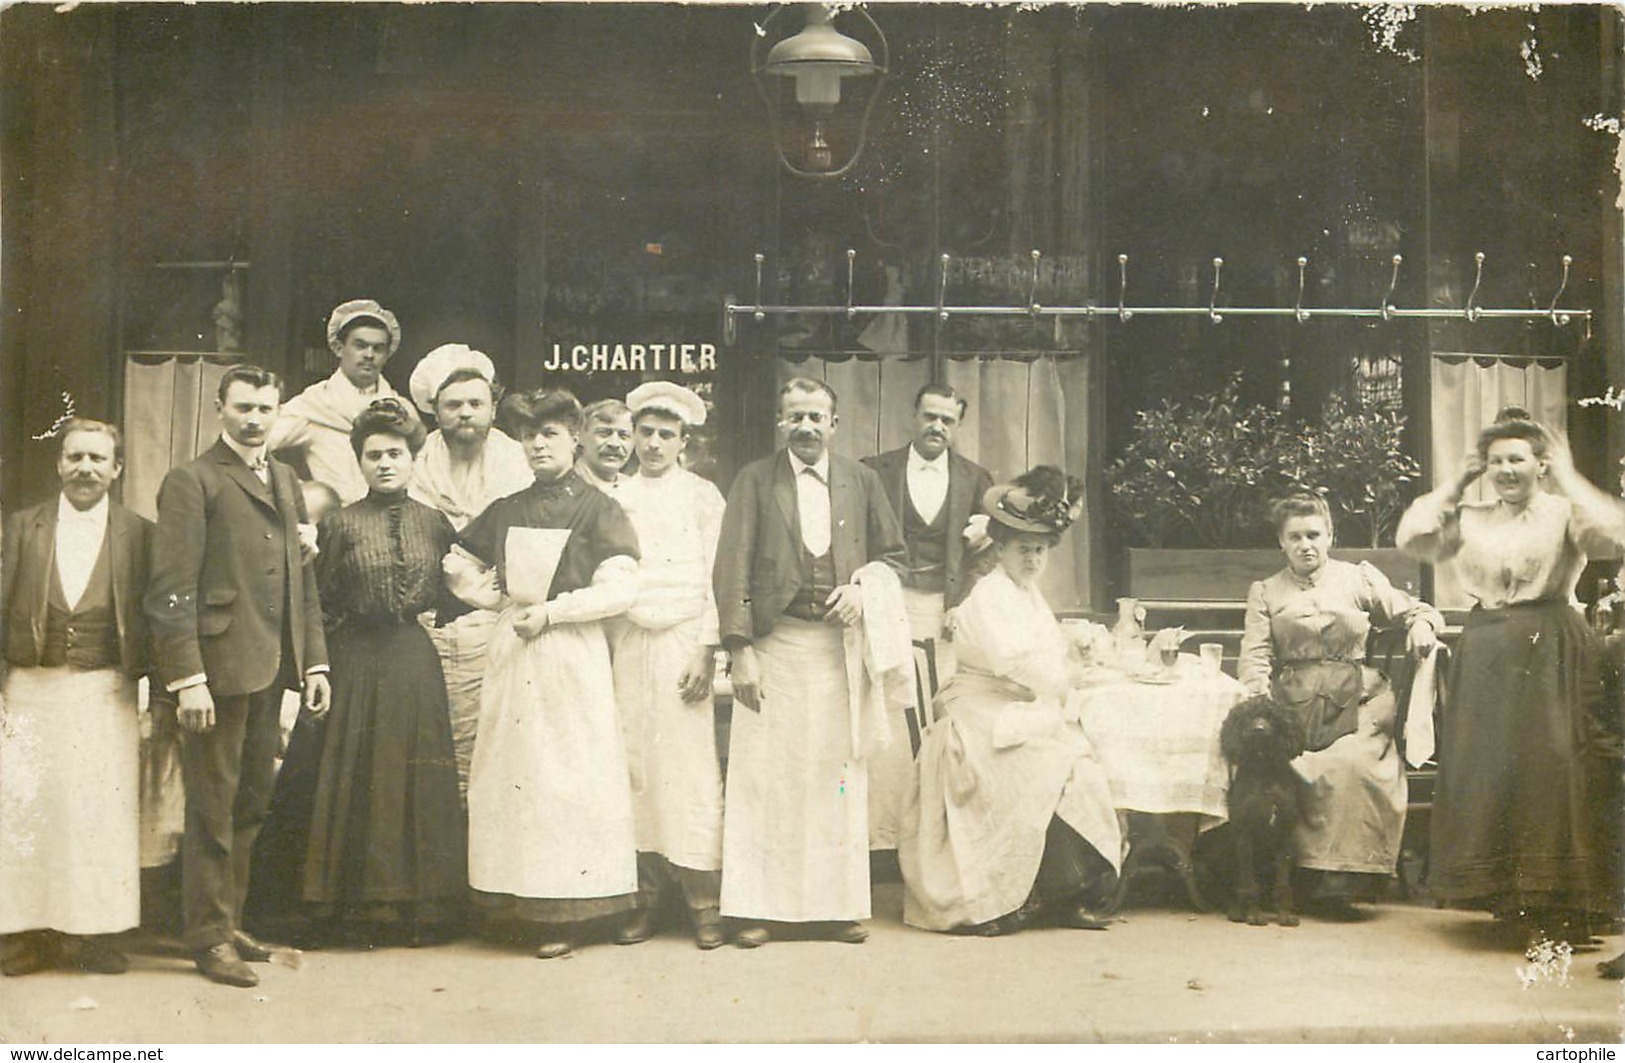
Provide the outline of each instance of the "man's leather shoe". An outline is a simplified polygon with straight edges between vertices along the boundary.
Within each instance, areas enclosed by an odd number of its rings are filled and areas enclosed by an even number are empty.
[[[618,945],[630,945],[643,942],[654,936],[656,929],[656,918],[654,910],[650,908],[637,909],[616,934],[613,941]]]
[[[726,936],[722,928],[720,914],[717,908],[709,908],[696,913],[695,940],[698,947],[703,950],[712,950],[726,943]]]
[[[845,922],[835,924],[829,936],[830,940],[837,942],[851,944],[862,944],[868,939],[869,933],[866,927],[856,922]]]
[[[120,951],[103,941],[92,938],[80,938],[72,955],[72,963],[75,968],[85,972],[115,975],[124,973],[128,970],[129,964],[127,957]]]
[[[10,977],[23,976],[51,968],[59,960],[59,950],[57,938],[48,932],[25,932],[7,938],[3,946],[3,953],[0,957],[0,973]]]
[[[735,945],[740,948],[749,949],[760,947],[770,941],[770,932],[763,926],[749,926],[740,930],[735,934],[734,941]]]
[[[233,944],[228,942],[223,942],[207,950],[196,953],[194,958],[198,971],[210,980],[220,984],[243,988],[258,986],[258,976],[243,962]]]
[[[237,929],[234,933],[232,942],[240,959],[246,962],[269,962],[273,954],[273,948],[261,942],[245,931]]]
[[[536,952],[536,958],[541,959],[551,959],[567,957],[573,952],[573,945],[567,941],[547,941],[540,944]]]
[[[1111,925],[1112,919],[1095,912],[1087,906],[1082,904],[1068,907],[1061,915],[1060,922],[1061,926],[1077,929],[1105,931]]]

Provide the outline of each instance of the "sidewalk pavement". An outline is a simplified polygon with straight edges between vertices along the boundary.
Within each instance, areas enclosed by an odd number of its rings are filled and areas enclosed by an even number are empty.
[[[1305,922],[1299,928],[1256,928],[1169,908],[1128,909],[1107,933],[1046,928],[994,940],[933,934],[903,927],[899,885],[875,886],[876,914],[867,945],[780,941],[751,952],[728,947],[702,954],[676,929],[640,946],[588,945],[566,960],[538,961],[525,950],[471,939],[435,948],[305,952],[297,967],[258,964],[262,985],[245,991],[206,983],[172,941],[149,942],[126,975],[109,977],[56,971],[0,982],[0,1042],[239,1042],[1082,1041],[1091,1042],[1619,1042],[1622,1029],[1622,983],[1599,980],[1593,964],[1619,950],[1620,938],[1573,957],[1570,969],[1534,970],[1506,929],[1484,915],[1395,904],[1374,907],[1364,923]]]

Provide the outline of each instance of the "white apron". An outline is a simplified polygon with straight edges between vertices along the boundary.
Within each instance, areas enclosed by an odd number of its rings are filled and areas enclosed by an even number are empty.
[[[82,671],[65,668],[12,668],[9,673],[0,710],[0,934],[47,928],[78,935],[117,933],[139,924],[140,744],[136,683],[117,669]]]
[[[499,618],[492,634],[469,786],[469,881],[478,891],[532,898],[561,899],[610,897],[633,893],[637,887],[635,843],[627,764],[618,725],[608,648],[599,621],[552,626],[528,643],[513,631],[511,609]]]
[[[697,617],[668,628],[654,630],[623,619],[618,624],[612,664],[630,775],[638,851],[660,854],[679,867],[713,872],[721,867],[723,799],[721,765],[717,754],[713,701],[709,696],[696,703],[682,701],[678,683],[698,640],[702,621]]]
[[[772,633],[755,644],[764,701],[759,713],[736,704],[732,717],[725,814],[721,908],[725,916],[788,922],[856,921],[870,918],[867,764],[855,758],[841,627],[780,617]]]

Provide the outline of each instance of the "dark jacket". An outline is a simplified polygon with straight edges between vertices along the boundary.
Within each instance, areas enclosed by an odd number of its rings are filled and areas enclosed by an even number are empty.
[[[240,696],[264,690],[277,681],[285,624],[294,655],[291,682],[328,660],[313,567],[302,563],[297,527],[304,518],[303,498],[292,470],[278,460],[269,461],[271,484],[264,484],[222,439],[192,462],[173,468],[165,477],[158,497],[158,520],[146,609],[153,631],[159,680],[163,685],[203,673],[214,696]]]
[[[737,477],[730,492],[720,534],[713,577],[721,640],[726,644],[753,641],[768,634],[800,588],[802,544],[796,491],[787,450],[746,466]],[[855,570],[872,561],[884,561],[901,570],[904,560],[902,530],[875,472],[857,461],[830,454],[831,554],[837,585],[848,583]]]
[[[15,513],[4,522],[3,571],[0,575],[0,640],[8,664],[20,667],[38,667],[44,643],[57,529],[58,499],[54,497],[49,502]],[[121,669],[135,678],[147,672],[151,662],[148,626],[141,604],[148,587],[152,523],[110,500],[105,545],[108,552]]]
[[[965,563],[965,545],[963,533],[970,516],[984,512],[983,497],[994,484],[987,469],[949,450],[949,485],[944,507],[946,519],[946,574],[945,607],[954,608],[965,598],[975,581]],[[892,509],[901,519],[905,506],[908,454],[911,444],[867,458],[863,461],[878,473]]]

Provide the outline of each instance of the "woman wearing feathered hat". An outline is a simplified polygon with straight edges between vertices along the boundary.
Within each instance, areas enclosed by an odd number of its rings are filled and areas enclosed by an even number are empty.
[[[905,883],[905,921],[925,929],[997,935],[1040,920],[1083,929],[1104,929],[1107,924],[1095,911],[1115,883],[1123,846],[1106,775],[1076,717],[1067,713],[1066,697],[1075,676],[1068,640],[1037,586],[1052,550],[1081,510],[1081,483],[1051,466],[1038,466],[1011,483],[995,486],[984,498],[997,567],[983,577],[956,611],[953,630],[960,669],[938,695],[938,719],[925,733],[901,829],[899,852]]]

